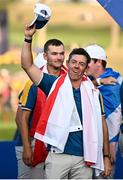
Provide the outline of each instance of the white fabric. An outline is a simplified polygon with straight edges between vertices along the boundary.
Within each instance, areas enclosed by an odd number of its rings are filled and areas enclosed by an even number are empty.
[[[39,139],[57,148],[57,152],[62,153],[64,150],[64,148],[68,138],[69,132],[74,131],[80,131],[80,127],[82,131],[82,126],[79,117],[75,104],[72,87],[70,80],[68,75],[67,75],[64,82],[61,87],[60,87],[49,117],[44,137],[40,133],[35,133],[35,138]],[[85,161],[93,162],[96,164],[92,167],[102,170],[104,170],[102,151],[103,140],[102,137],[102,129],[101,122],[102,124],[100,106],[98,96],[98,90],[95,89],[91,81],[88,78],[88,81],[82,81],[80,89],[81,91],[82,106],[83,120],[83,130],[84,152],[84,157]],[[56,82],[55,82],[51,89],[50,93],[52,92],[56,84]]]
[[[49,118],[46,130],[47,134],[44,135],[46,136],[40,137],[42,140],[43,141],[56,147],[59,149],[59,152],[63,152],[64,151],[64,147],[66,143],[68,136],[69,132],[73,129],[75,131],[83,129],[80,121],[79,116],[76,109],[75,103],[73,97],[72,87],[69,79],[68,77],[68,75],[66,79],[65,77],[64,86],[62,85],[59,90],[59,95],[56,99],[50,115]],[[58,79],[57,79],[53,85],[51,90],[49,94],[50,96],[50,94],[54,88]],[[74,123],[73,120],[70,126],[70,120],[72,116],[75,121]],[[39,136],[36,132],[35,137],[39,138],[40,134]],[[77,115],[76,117],[78,118],[75,118],[75,111]],[[66,89],[67,87],[67,92],[70,92],[66,94]],[[67,97],[67,104],[66,101],[66,95]],[[61,108],[57,108],[61,106],[63,107]],[[64,119],[67,119],[67,121],[64,121]],[[53,119],[55,119],[54,123],[53,120]],[[64,142],[63,140],[64,138]]]
[[[51,15],[51,10],[47,5],[39,3],[36,3],[34,9],[35,18],[33,20],[30,24],[29,26],[31,26],[35,24],[37,20],[42,21],[40,20],[44,21],[48,21],[50,19]],[[40,29],[39,27],[38,29]],[[42,26],[41,27],[42,29]]]
[[[37,16],[41,16],[45,18],[46,20],[50,20],[49,19],[51,16],[51,10],[47,5],[39,3],[36,3],[35,5],[34,12],[36,15]],[[43,11],[44,11],[48,12],[44,14]]]
[[[114,134],[117,135],[120,129],[121,119],[122,119],[121,108],[121,104],[110,114],[109,115],[106,119],[107,125],[109,129],[109,140],[111,140],[114,136]],[[115,120],[115,121],[112,120],[116,119]]]
[[[57,111],[58,113],[58,119],[62,119],[59,121],[59,125],[63,124],[63,126],[64,128],[64,125],[67,126],[68,130],[68,132],[72,132],[79,131],[83,129],[82,126],[77,109],[75,103],[73,96],[73,93],[71,83],[69,79],[68,74],[67,77],[66,77],[64,82],[64,86],[61,86],[60,90],[59,88],[59,94],[61,95],[57,97],[60,99],[56,100],[51,113],[49,119],[51,119],[52,122],[52,118],[55,119],[56,117],[56,113]],[[53,85],[50,91],[49,95],[49,97],[52,91],[53,91],[58,80],[53,84]],[[63,119],[68,119],[67,124],[65,125]],[[67,92],[70,92],[66,94],[68,96],[66,97],[64,94],[66,90],[67,88]],[[62,109],[59,108],[59,112],[58,112],[57,107],[61,106],[62,103]],[[66,100],[67,98],[67,103],[66,104]],[[61,112],[61,109],[63,110]],[[62,102],[61,104],[61,100]],[[66,111],[67,109],[67,113]],[[50,122],[49,120],[48,122]],[[69,127],[68,125],[69,123]],[[68,122],[69,121],[71,122]],[[62,150],[63,152],[63,149]]]
[[[40,52],[34,60],[34,64],[39,68],[40,68],[45,65],[47,64],[47,62],[44,58],[43,55],[43,51],[41,54]]]
[[[94,45],[90,45],[85,48],[85,49],[92,59],[93,58],[98,59],[106,61],[107,57],[104,49],[100,46],[96,44],[92,44]]]
[[[48,73],[47,65],[44,65],[42,69],[43,74],[44,73],[45,73],[49,74]]]

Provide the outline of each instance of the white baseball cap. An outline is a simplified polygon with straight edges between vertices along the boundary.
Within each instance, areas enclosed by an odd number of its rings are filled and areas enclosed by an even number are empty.
[[[92,44],[94,45],[90,45],[85,48],[85,49],[90,56],[91,58],[100,59],[106,61],[107,59],[106,53],[104,49],[100,46],[96,44]]]
[[[47,23],[49,20],[51,16],[51,10],[47,5],[39,3],[36,3],[34,9],[35,16],[34,20],[30,23],[29,27],[34,26],[32,25],[36,24],[36,29],[40,29],[44,27]]]

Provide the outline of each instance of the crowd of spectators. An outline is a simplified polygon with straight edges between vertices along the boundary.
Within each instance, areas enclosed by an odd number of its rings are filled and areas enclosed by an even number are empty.
[[[18,95],[26,80],[26,78],[24,74],[22,73],[24,72],[20,72],[13,74],[12,74],[6,69],[1,69],[0,72],[0,114],[3,113],[11,112],[11,111],[15,112],[17,107],[18,101]]]

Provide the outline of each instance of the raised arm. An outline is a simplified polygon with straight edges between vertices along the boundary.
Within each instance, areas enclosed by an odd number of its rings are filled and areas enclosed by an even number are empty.
[[[22,49],[21,56],[21,65],[22,67],[28,75],[32,81],[36,84],[40,83],[39,82],[42,78],[43,74],[40,69],[36,67],[33,63],[32,48],[32,38],[36,31],[35,26],[31,27],[26,26],[25,29],[25,37]]]

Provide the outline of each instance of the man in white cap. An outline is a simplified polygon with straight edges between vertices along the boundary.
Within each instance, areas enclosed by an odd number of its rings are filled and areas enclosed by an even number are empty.
[[[105,157],[107,158],[111,158],[112,165],[113,164],[114,164],[116,160],[116,152],[118,139],[120,127],[121,117],[121,111],[120,92],[120,88],[122,80],[122,78],[120,74],[118,72],[114,71],[110,68],[106,68],[107,61],[107,57],[104,49],[100,46],[96,44],[91,44],[93,45],[90,45],[85,48],[91,58],[91,61],[89,65],[88,64],[87,74],[92,76],[93,78],[97,80],[98,84],[98,87],[103,97],[105,113],[106,113],[106,119],[108,127],[109,133],[110,148],[110,152],[109,157]],[[104,78],[110,77],[110,76],[116,79],[118,81],[114,84],[109,84],[105,85],[100,83],[100,81],[103,77]],[[111,177],[113,178],[113,170],[112,173]]]

